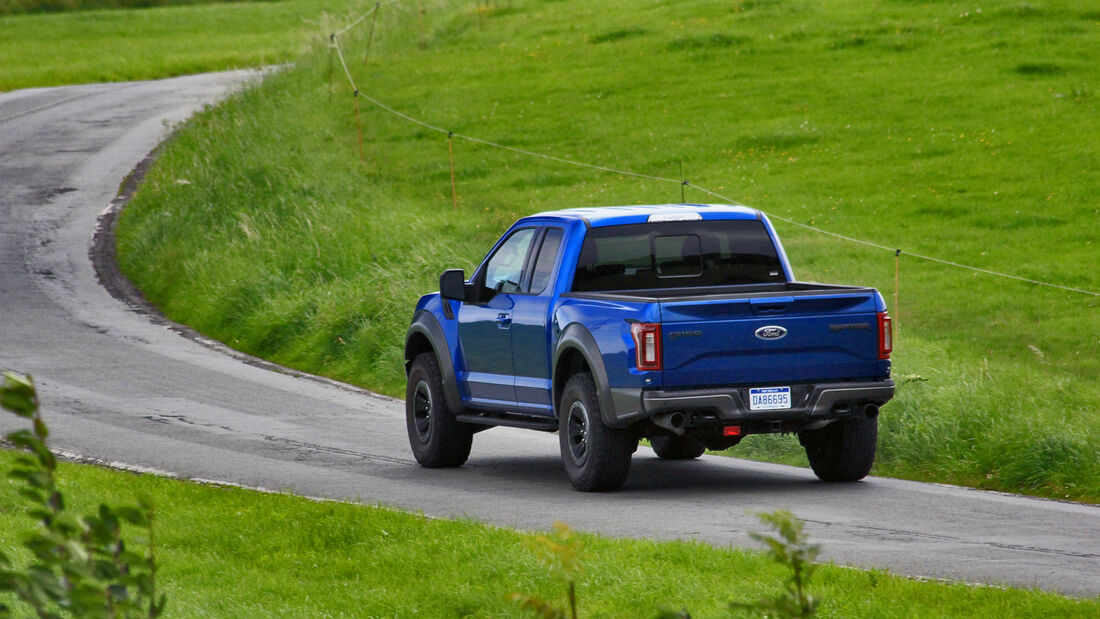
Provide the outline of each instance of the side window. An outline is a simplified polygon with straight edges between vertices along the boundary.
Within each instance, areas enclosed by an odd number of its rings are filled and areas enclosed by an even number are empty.
[[[485,286],[499,292],[509,293],[518,292],[522,281],[523,269],[529,250],[535,235],[535,228],[523,228],[513,233],[498,249],[490,259],[486,266]]]
[[[543,240],[534,269],[529,290],[533,294],[538,294],[544,291],[549,282],[556,260],[563,236],[563,230],[556,228],[548,228]]]

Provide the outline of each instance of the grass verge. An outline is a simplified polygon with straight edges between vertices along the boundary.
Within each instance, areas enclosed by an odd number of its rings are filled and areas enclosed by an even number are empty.
[[[250,1],[248,0],[0,0],[0,15],[6,15],[36,13],[67,12],[84,10],[144,8],[154,6],[193,4],[219,2]]]
[[[599,2],[518,0],[479,8],[452,2],[427,3],[424,14],[400,5],[383,8],[365,67],[366,26],[341,39],[358,88],[411,115],[448,129],[529,150],[638,172],[677,177],[682,160],[687,179],[783,217],[912,252],[1093,291],[1100,290],[1096,233],[1100,130],[1094,88],[1100,69],[1083,51],[1098,45],[1097,14],[1061,0],[1024,5],[998,0],[978,11],[958,3],[762,2]],[[454,142],[460,208],[451,210],[447,138],[361,102],[366,162],[358,160],[354,98],[327,50],[318,47],[290,70],[198,117],[173,139],[119,224],[120,266],[168,316],[252,354],[398,396],[403,391],[402,340],[415,298],[434,289],[444,267],[472,268],[499,233],[519,215],[566,206],[680,201],[680,187],[570,167],[461,141]],[[1100,314],[1096,297],[1046,288],[901,256],[897,290],[894,255],[780,223],[779,229],[800,279],[878,286],[891,304],[899,328],[894,359],[899,396],[883,411],[877,474],[1087,501],[1100,501]],[[734,455],[805,464],[792,437],[753,437],[733,450]]]
[[[111,81],[142,80],[213,71],[264,66],[292,61],[309,47],[308,33],[319,34],[334,15],[345,17],[351,7],[360,6],[356,0],[284,0],[272,2],[201,3],[185,6],[164,6],[140,9],[79,11],[56,14],[0,15],[0,92],[23,88]]]
[[[100,503],[127,503],[142,491],[152,497],[157,509],[158,588],[168,593],[168,616],[288,616],[292,617],[473,616],[527,616],[505,596],[518,591],[557,601],[563,598],[562,587],[527,548],[524,534],[464,521],[437,520],[377,507],[307,500],[298,497],[211,486],[65,463],[60,466],[60,482],[74,512],[87,513]],[[779,591],[786,571],[759,553],[720,549],[697,543],[618,540],[584,534],[585,557],[577,588],[582,616],[654,616],[660,607],[687,608],[697,617],[722,616],[729,600],[747,601]],[[823,600],[818,617],[1090,617],[1100,612],[1100,601],[1075,600],[1048,593],[914,581],[881,572],[823,566],[814,577],[811,593]],[[0,531],[25,531],[29,524],[15,481],[0,481]],[[0,449],[0,469],[10,469],[15,453]],[[15,537],[2,540],[6,552],[18,545]]]

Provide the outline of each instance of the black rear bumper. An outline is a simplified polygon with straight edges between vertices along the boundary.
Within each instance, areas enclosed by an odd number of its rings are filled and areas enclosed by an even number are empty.
[[[792,409],[751,411],[747,403],[749,387],[730,387],[671,391],[647,390],[641,393],[642,414],[635,419],[673,412],[714,414],[721,420],[738,421],[782,421],[791,420],[812,421],[847,417],[869,404],[880,406],[892,399],[896,385],[891,378],[880,381],[807,384],[791,384]]]

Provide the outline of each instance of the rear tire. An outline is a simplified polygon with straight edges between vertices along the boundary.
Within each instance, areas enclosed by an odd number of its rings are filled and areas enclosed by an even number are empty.
[[[649,439],[652,447],[657,456],[663,460],[688,460],[698,458],[706,451],[706,447],[700,439],[689,435],[681,436],[654,436]]]
[[[406,394],[406,412],[407,430],[412,451],[418,463],[427,468],[445,468],[461,466],[467,460],[471,450],[473,434],[469,425],[456,421],[445,400],[441,372],[433,353],[423,353],[416,357],[409,372]]]
[[[817,477],[823,481],[836,482],[848,482],[860,480],[870,472],[874,461],[877,444],[877,418],[860,418],[834,422],[818,430],[799,432],[800,443],[804,446],[811,466]]]
[[[585,492],[606,492],[618,489],[624,484],[629,471],[631,456],[637,445],[637,440],[629,430],[610,428],[603,423],[597,396],[597,390],[591,375],[586,372],[572,375],[566,384],[559,405],[559,441],[563,463],[570,480],[576,489]]]

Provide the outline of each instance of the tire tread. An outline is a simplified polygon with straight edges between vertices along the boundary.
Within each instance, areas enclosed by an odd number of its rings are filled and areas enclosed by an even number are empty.
[[[451,468],[460,466],[466,462],[471,450],[473,433],[469,426],[456,420],[445,399],[442,380],[442,374],[434,354],[430,353],[422,353],[415,358],[410,369],[406,393],[406,423],[411,448],[418,463],[425,468]],[[413,399],[420,372],[427,379],[432,401],[432,421],[430,435],[427,443],[421,443],[415,427],[413,407]]]
[[[596,386],[590,373],[582,372],[570,376],[563,391],[559,408],[559,438],[563,463],[571,482],[576,489],[585,492],[609,492],[621,488],[629,472],[631,457],[638,442],[627,429],[610,428],[603,423],[599,406]],[[573,462],[567,443],[567,421],[570,404],[580,398],[589,413],[587,459],[581,467]]]

